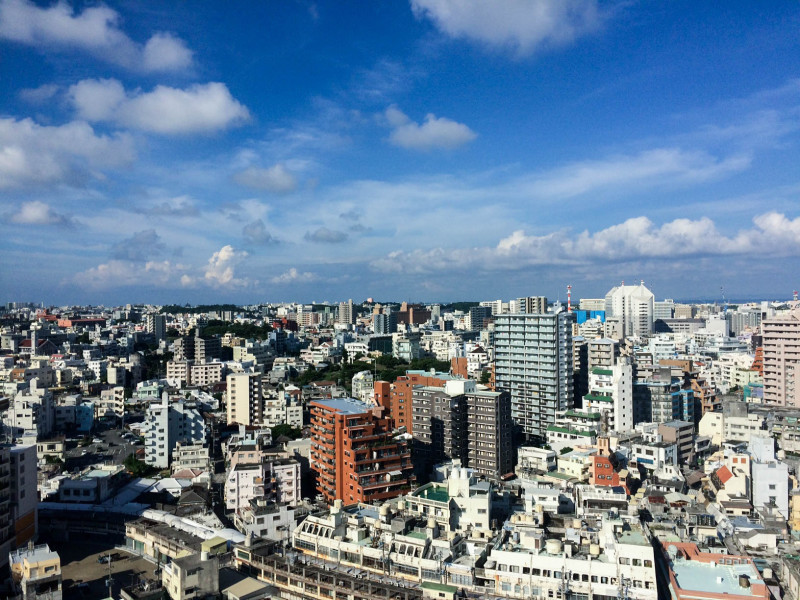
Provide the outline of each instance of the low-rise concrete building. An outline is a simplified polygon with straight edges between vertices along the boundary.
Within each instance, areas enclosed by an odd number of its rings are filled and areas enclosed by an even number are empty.
[[[162,569],[162,585],[172,600],[188,600],[197,598],[216,597],[219,593],[219,557],[202,551],[198,554],[193,554],[177,558],[164,565]]]
[[[32,600],[43,599],[62,600],[62,583],[61,562],[58,553],[50,549],[48,544],[22,548],[10,553],[9,558],[12,580],[21,592],[21,600]]]

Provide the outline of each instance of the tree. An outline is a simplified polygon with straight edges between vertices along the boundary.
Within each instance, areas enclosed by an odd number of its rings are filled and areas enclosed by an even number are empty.
[[[569,447],[564,447],[560,450],[560,454],[563,455],[573,451],[573,448]]]
[[[271,428],[273,440],[277,440],[280,436],[285,436],[291,438],[292,440],[297,439],[301,437],[302,433],[299,429],[295,428],[288,424],[284,423],[275,426]]]
[[[135,454],[129,454],[124,461],[123,464],[132,475],[136,477],[142,477],[147,475],[154,471],[154,467],[150,466],[146,462],[136,459]]]
[[[486,385],[490,383],[490,373],[488,370],[484,370],[481,375],[479,383]]]

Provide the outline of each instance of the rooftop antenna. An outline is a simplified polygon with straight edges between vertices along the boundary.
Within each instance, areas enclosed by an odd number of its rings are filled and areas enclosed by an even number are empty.
[[[572,288],[571,284],[568,284],[567,289],[567,312],[570,313],[572,312],[571,305],[571,292]]]
[[[795,290],[793,292],[793,299],[794,301],[798,301],[798,292],[799,291]]]

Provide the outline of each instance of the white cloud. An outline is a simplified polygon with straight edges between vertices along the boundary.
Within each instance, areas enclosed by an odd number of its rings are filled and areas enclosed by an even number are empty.
[[[631,155],[615,156],[600,160],[578,162],[544,173],[531,176],[526,189],[532,196],[548,198],[570,198],[603,189],[642,186],[650,187],[664,183],[699,183],[749,168],[751,161],[750,155],[735,155],[720,159],[701,151],[686,151],[679,148],[658,148]]]
[[[251,280],[235,277],[235,268],[248,254],[226,245],[212,255],[205,266],[199,268],[166,260],[161,261],[149,260],[137,251],[132,254],[123,252],[107,262],[78,273],[72,277],[72,283],[95,289],[104,289],[128,286],[147,287],[151,286],[164,288],[208,286],[214,288],[245,287],[251,285]],[[145,231],[133,236],[128,242],[132,241],[136,247],[143,238],[150,236],[149,232]],[[154,238],[157,244],[160,239],[156,234]]]
[[[490,2],[463,0],[411,0],[412,9],[417,18],[429,18],[438,29],[450,37],[471,39],[488,45],[510,48],[520,54],[529,54],[540,48],[565,45],[586,34],[598,29],[606,16],[599,10],[596,0],[497,0]]]
[[[114,79],[86,79],[70,87],[69,97],[78,114],[86,120],[111,122],[123,126],[161,134],[181,134],[216,131],[239,124],[249,118],[249,112],[246,107],[233,98],[225,84],[216,82],[192,85],[184,90],[160,85],[150,92],[135,91],[127,93],[120,82]]]
[[[239,173],[234,176],[234,180],[240,184],[255,189],[268,191],[274,193],[283,194],[291,192],[295,190],[297,186],[296,178],[287,170],[283,164],[277,164],[267,168],[250,167]]]
[[[27,88],[19,91],[19,97],[24,101],[33,104],[42,104],[55,96],[59,89],[59,86],[52,84],[44,84],[35,88]]]
[[[100,169],[122,166],[133,161],[135,157],[133,140],[129,135],[120,133],[109,136],[96,134],[90,125],[82,121],[75,121],[59,126],[42,126],[29,119],[20,120],[0,118],[0,189],[59,183],[63,182],[77,184],[91,174],[96,177]]]
[[[300,272],[294,267],[289,269],[289,270],[278,276],[273,277],[270,281],[275,284],[304,283],[314,281],[318,278],[313,273],[309,272]]]
[[[465,125],[443,117],[438,118],[431,114],[426,115],[425,121],[421,125],[412,121],[396,107],[392,106],[386,110],[385,115],[388,122],[393,129],[388,140],[393,144],[407,149],[422,150],[426,151],[438,148],[453,149],[468,143],[476,138],[477,134]]]
[[[175,71],[189,67],[192,63],[192,53],[181,39],[175,37],[168,33],[160,32],[155,34],[148,40],[143,49],[142,54],[143,66],[145,70],[154,72],[169,71]]]
[[[71,227],[75,221],[66,215],[54,211],[51,206],[46,203],[39,201],[31,201],[21,204],[17,211],[9,213],[5,218],[11,223],[27,225],[57,225]]]
[[[232,246],[226,245],[212,255],[207,264],[204,275],[204,281],[213,287],[230,286],[240,287],[250,284],[246,279],[237,279],[235,276],[235,268],[244,258],[248,256],[247,252],[235,250]]]
[[[152,286],[161,287],[171,287],[175,281],[183,280],[186,266],[168,261],[150,261],[143,263],[137,263],[126,260],[119,260],[115,259],[75,274],[71,282],[91,289],[104,289],[129,286],[146,287]]]
[[[88,7],[81,11],[73,10],[67,2],[61,1],[48,7],[43,8],[27,0],[0,0],[0,38],[41,48],[75,49],[87,52],[100,59],[133,70],[147,72],[178,71],[192,66],[192,54],[183,41],[168,33],[157,32],[143,45],[132,41],[119,27],[120,15],[111,8],[104,6]]]
[[[729,236],[720,233],[711,219],[705,217],[695,220],[681,218],[665,223],[659,227],[646,217],[636,217],[593,233],[587,230],[577,234],[563,230],[540,236],[526,235],[521,229],[502,239],[495,247],[484,247],[397,251],[372,262],[371,266],[377,270],[410,273],[444,272],[450,270],[514,270],[527,267],[563,264],[580,265],[630,261],[644,259],[662,259],[669,260],[684,257],[721,256],[744,255],[766,257],[800,256],[800,217],[791,220],[783,214],[771,212],[756,216],[753,220],[754,227]]]

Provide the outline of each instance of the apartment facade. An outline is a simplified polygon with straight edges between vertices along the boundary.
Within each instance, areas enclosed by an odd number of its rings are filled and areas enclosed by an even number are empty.
[[[227,376],[227,421],[229,425],[234,423],[248,426],[261,424],[263,417],[263,395],[261,373],[232,373]]]
[[[572,328],[575,318],[573,313],[562,312],[555,314],[518,314],[500,315],[495,318],[495,389],[510,393],[512,417],[526,438],[544,438],[547,427],[555,422],[556,412],[568,409],[573,404],[573,369]]]
[[[391,418],[385,415],[386,410],[351,398],[326,399],[310,402],[312,437],[310,462],[316,476],[316,491],[330,504],[339,498],[348,504],[355,502],[369,502],[395,497],[408,490],[413,480],[409,435],[394,433]]]
[[[763,367],[764,403],[785,406],[800,407],[800,304],[795,302],[788,314],[763,320],[761,326],[763,341]]]
[[[193,402],[186,402],[181,398],[173,402],[165,392],[160,403],[153,402],[148,406],[145,424],[142,430],[145,438],[145,463],[161,469],[169,468],[171,458],[178,442],[205,442],[207,430],[205,422],[197,404]]]

